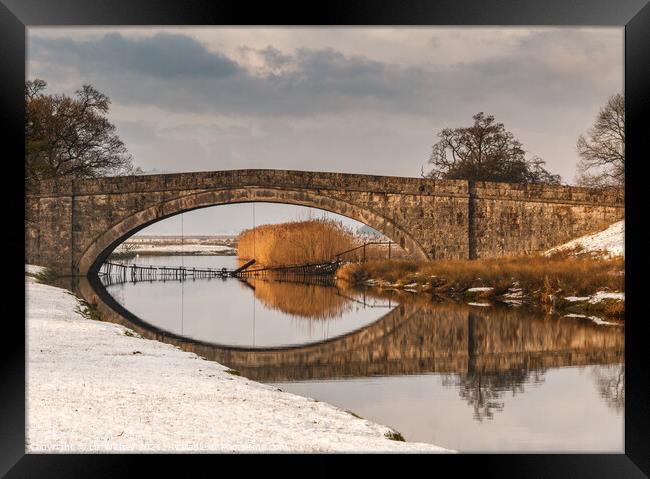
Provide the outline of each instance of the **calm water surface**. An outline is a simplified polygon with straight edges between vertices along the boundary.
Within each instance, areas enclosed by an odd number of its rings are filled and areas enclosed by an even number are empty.
[[[214,278],[183,281],[147,281],[109,285],[105,288],[117,301],[138,317],[166,331],[190,338],[217,344],[242,347],[279,347],[321,341],[350,332],[375,321],[397,303],[367,298],[364,306],[362,296],[359,302],[347,297],[347,293],[334,287],[285,281],[281,282]],[[139,265],[179,265],[183,262],[185,267],[236,268],[238,264],[235,256],[142,256],[133,261]]]
[[[546,317],[518,310],[435,303],[406,293],[377,294],[370,291],[351,291],[322,280],[306,282],[251,279],[247,281],[222,279],[112,284],[105,288],[119,303],[142,320],[161,329],[202,342],[196,351],[231,367],[252,379],[272,384],[284,390],[334,404],[370,420],[394,427],[409,441],[429,442],[461,451],[618,452],[624,451],[624,327],[600,326],[579,318]],[[136,264],[230,268],[237,266],[236,257],[212,256],[141,256],[135,259]]]

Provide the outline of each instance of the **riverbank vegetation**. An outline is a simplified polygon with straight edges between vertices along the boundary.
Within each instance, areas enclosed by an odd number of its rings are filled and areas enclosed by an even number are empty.
[[[382,288],[395,288],[415,292],[421,292],[483,304],[495,301],[518,306],[522,305],[541,306],[546,312],[564,311],[572,313],[597,314],[622,318],[624,314],[624,302],[621,295],[613,293],[624,292],[624,258],[598,258],[582,256],[571,256],[567,254],[550,257],[541,255],[475,260],[456,260],[425,262],[402,260],[387,260],[344,264],[337,272],[337,278],[351,284],[373,285]]]
[[[114,251],[108,256],[108,260],[130,260],[135,258],[136,257],[136,253],[132,251]]]
[[[266,266],[288,265],[323,262],[331,260],[338,253],[353,248],[358,245],[358,241],[353,232],[338,221],[327,219],[314,219],[303,221],[297,221],[278,224],[261,225],[251,229],[243,230],[238,237],[238,253],[239,259],[244,260],[256,259],[259,264]]]
[[[30,265],[26,265],[25,275],[31,277],[35,278],[39,282],[45,284],[51,285],[58,279],[59,275],[55,271],[50,268],[43,267]]]

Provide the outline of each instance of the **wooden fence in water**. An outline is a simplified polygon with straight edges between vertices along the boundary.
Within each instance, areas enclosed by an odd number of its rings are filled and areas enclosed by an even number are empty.
[[[334,275],[339,266],[344,262],[344,257],[348,260],[365,262],[368,258],[367,252],[369,247],[376,245],[388,245],[388,258],[391,259],[391,248],[394,242],[368,242],[354,248],[338,253],[329,261],[296,265],[287,265],[256,268],[250,268],[255,263],[254,259],[236,269],[175,266],[160,266],[105,262],[102,266],[99,273],[105,285],[129,282],[150,281],[182,281],[187,280],[236,277],[245,278],[265,277],[271,275],[275,277],[302,277],[320,275]]]
[[[269,275],[278,276],[298,276],[333,275],[340,264],[333,262],[250,269],[242,267],[237,269],[173,266],[158,266],[105,262],[99,272],[105,284],[113,284],[129,282],[152,281],[183,281],[187,280],[236,277],[244,278],[255,277],[265,277]]]

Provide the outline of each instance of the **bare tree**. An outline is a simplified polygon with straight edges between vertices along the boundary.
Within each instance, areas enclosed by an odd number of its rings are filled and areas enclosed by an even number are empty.
[[[625,103],[623,94],[616,94],[609,98],[606,105],[600,110],[593,126],[586,135],[580,135],[577,141],[577,149],[581,159],[577,168],[576,182],[583,186],[597,187],[610,186],[623,186],[625,179]]]
[[[544,382],[546,370],[513,369],[508,371],[491,372],[471,371],[464,375],[446,375],[442,377],[442,385],[450,387],[457,387],[460,398],[466,401],[473,409],[473,418],[480,422],[493,419],[495,412],[503,411],[505,404],[501,399],[507,392],[513,396],[524,393],[526,384],[536,386]]]
[[[619,365],[606,365],[596,367],[592,370],[600,396],[604,399],[609,407],[618,412],[624,411],[625,403],[625,364]]]
[[[131,157],[121,139],[117,136],[115,127],[106,117],[109,110],[110,99],[90,85],[84,85],[71,97],[64,95],[47,95],[43,93],[48,83],[39,79],[26,82],[25,89],[26,115],[25,129],[26,147],[26,178],[28,186],[39,180],[62,177],[84,178],[118,174],[137,174],[142,171],[133,166]]]
[[[521,143],[515,139],[513,134],[505,129],[504,124],[496,122],[494,116],[481,112],[473,116],[474,124],[468,127],[446,128],[438,133],[439,140],[433,147],[429,162],[433,167],[432,171],[423,176],[441,179],[462,179],[474,181],[484,181],[530,183],[543,183],[558,184],[561,180],[560,176],[549,173],[543,166],[545,162],[539,157],[528,159]]]

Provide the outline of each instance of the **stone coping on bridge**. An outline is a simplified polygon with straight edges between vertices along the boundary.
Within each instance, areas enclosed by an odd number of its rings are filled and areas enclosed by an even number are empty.
[[[384,194],[406,194],[428,196],[451,196],[520,201],[539,201],[559,203],[624,206],[624,188],[605,188],[601,189],[561,185],[525,184],[486,182],[469,182],[465,180],[434,180],[425,178],[388,176],[342,173],[261,169],[233,170],[112,177],[73,180],[69,179],[47,180],[40,182],[28,196],[43,197],[140,193],[159,191],[207,190],[252,187],[328,190],[332,189]]]

